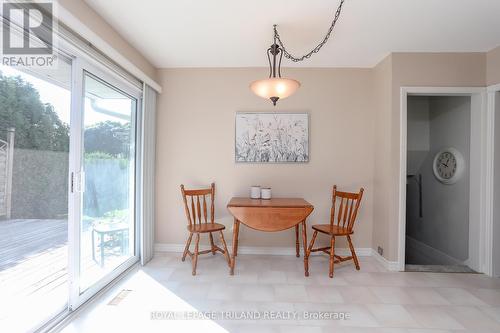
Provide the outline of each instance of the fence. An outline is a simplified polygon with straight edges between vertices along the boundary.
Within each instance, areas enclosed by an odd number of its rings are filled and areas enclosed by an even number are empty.
[[[7,130],[7,141],[0,140],[0,217],[4,217],[8,219],[11,217],[11,210],[12,188],[12,177],[14,142],[14,136],[15,130],[11,128]]]
[[[20,149],[16,148],[14,152],[14,166],[12,192],[12,218],[58,219],[67,217],[68,209],[68,152],[62,152]],[[117,210],[129,209],[130,199],[129,183],[130,179],[128,161],[123,159],[85,159],[85,192],[83,196],[84,209],[83,214],[89,217],[101,217],[106,213]]]

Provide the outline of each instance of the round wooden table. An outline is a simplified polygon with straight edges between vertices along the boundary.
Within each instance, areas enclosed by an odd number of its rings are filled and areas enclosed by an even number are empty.
[[[239,225],[241,223],[255,230],[270,232],[277,232],[295,227],[296,239],[296,256],[300,257],[299,236],[299,225],[302,225],[302,232],[304,255],[304,264],[305,276],[309,276],[308,267],[307,244],[306,218],[310,215],[314,208],[310,203],[301,198],[273,198],[268,200],[233,197],[227,205],[229,212],[233,215],[234,219],[233,235],[230,274],[234,275],[235,259],[237,255],[238,245]]]

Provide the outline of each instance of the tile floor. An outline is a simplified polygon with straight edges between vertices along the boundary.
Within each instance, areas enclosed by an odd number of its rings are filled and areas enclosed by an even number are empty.
[[[403,273],[386,271],[373,257],[361,257],[361,271],[356,271],[350,261],[336,266],[335,278],[328,279],[328,258],[317,254],[310,259],[310,277],[304,278],[302,260],[291,256],[240,255],[234,276],[229,276],[227,266],[222,256],[203,255],[199,260],[198,276],[192,277],[190,261],[181,262],[179,253],[157,254],[147,266],[136,269],[111,290],[79,314],[62,332],[68,333],[85,332],[284,332],[385,332],[389,333],[500,332],[500,279],[491,278],[478,274],[460,274],[413,272]],[[168,320],[173,314],[172,310],[183,316],[196,316],[202,313],[213,318],[202,320]],[[107,305],[122,289],[133,290],[117,305]],[[307,319],[304,314],[338,316],[345,314],[349,318],[339,319]]]

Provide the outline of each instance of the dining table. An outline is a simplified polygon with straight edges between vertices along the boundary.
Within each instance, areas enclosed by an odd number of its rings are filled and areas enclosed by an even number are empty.
[[[303,255],[305,276],[309,276],[308,266],[306,218],[312,213],[314,206],[302,198],[282,198],[260,199],[254,199],[242,197],[232,197],[227,206],[227,208],[234,218],[232,246],[232,251],[230,263],[230,274],[234,276],[234,272],[238,250],[238,242],[240,223],[252,229],[265,232],[277,232],[293,228],[295,228],[295,242],[296,256],[300,258],[299,230],[299,226],[302,226]]]

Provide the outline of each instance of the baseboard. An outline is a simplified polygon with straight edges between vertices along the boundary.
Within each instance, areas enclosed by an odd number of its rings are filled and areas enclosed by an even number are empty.
[[[243,246],[238,246],[238,254],[265,255],[295,255],[295,247],[265,247]],[[355,248],[356,254],[360,257],[365,257],[372,256],[385,268],[390,271],[399,271],[398,261],[390,261],[378,254],[378,252],[371,248]],[[155,246],[155,253],[167,253],[165,252],[182,253],[184,250],[185,244],[178,244],[156,243]],[[337,248],[335,252],[339,255],[344,256],[350,255],[350,250],[347,248]],[[200,246],[200,250],[205,250],[209,248],[206,246]]]
[[[296,251],[295,247],[265,247],[243,246],[238,246],[238,254],[266,255],[295,255]],[[156,243],[155,246],[155,252],[159,253],[164,252],[171,252],[182,253],[184,250],[185,244],[178,244]],[[355,251],[358,256],[372,256],[372,248],[356,248]],[[343,256],[350,255],[350,250],[347,248],[336,248],[335,252],[339,255]],[[205,250],[209,248],[206,246],[200,246],[200,250]]]
[[[406,246],[412,248],[423,257],[432,258],[432,263],[444,265],[462,265],[467,264],[463,261],[461,261],[431,246],[413,238],[409,236],[406,236]]]
[[[371,251],[371,255],[381,264],[388,270],[391,271],[399,271],[399,263],[396,261],[390,261],[386,259],[386,258],[382,256],[374,249],[370,249]]]

